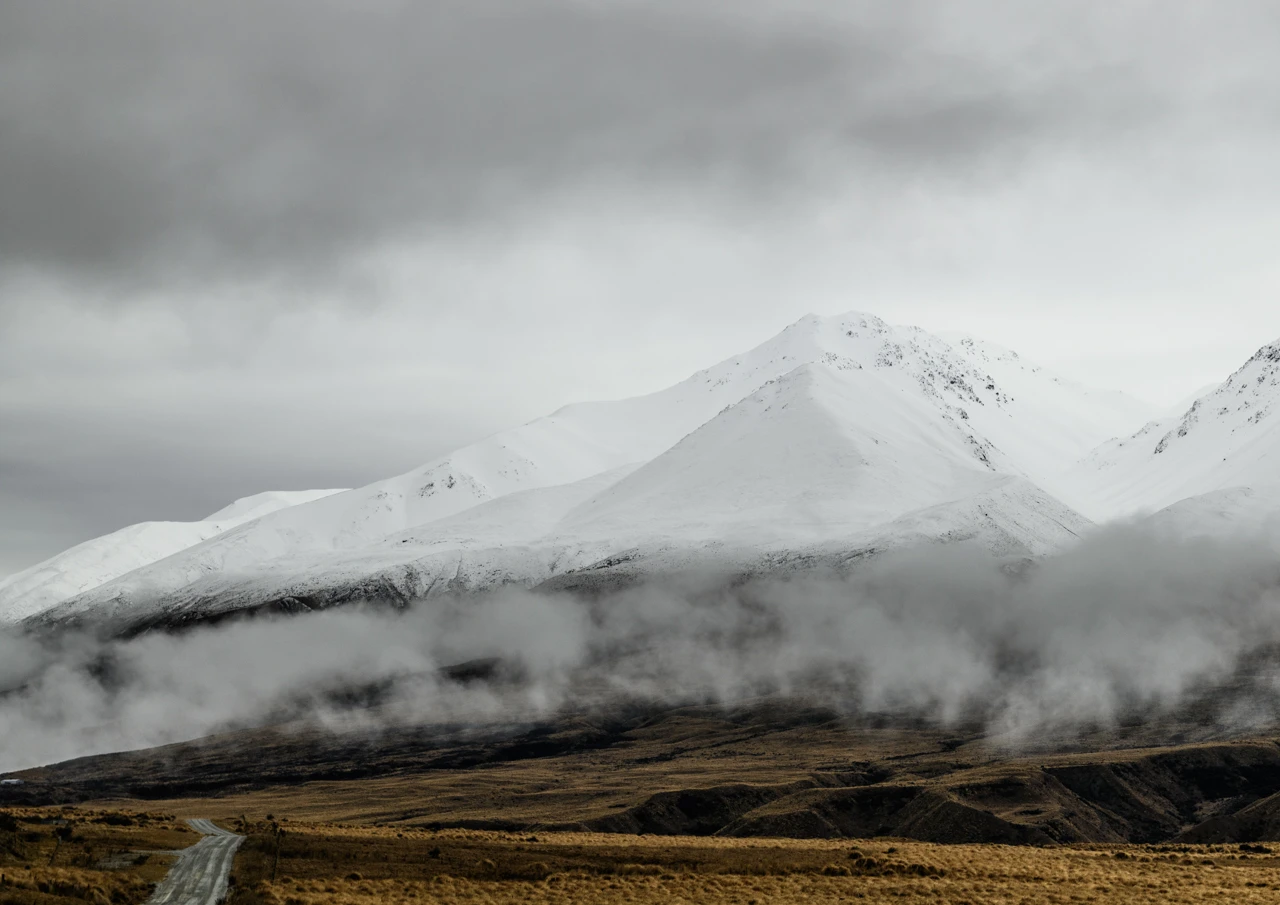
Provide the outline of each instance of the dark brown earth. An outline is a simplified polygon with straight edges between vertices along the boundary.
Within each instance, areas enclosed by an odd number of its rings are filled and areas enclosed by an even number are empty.
[[[1036,753],[1008,749],[978,731],[854,722],[822,709],[785,701],[763,701],[746,708],[696,707],[640,710],[608,716],[572,715],[547,724],[469,730],[435,727],[339,735],[298,724],[242,731],[158,749],[86,758],[22,773],[22,786],[0,786],[0,804],[96,803],[213,816],[271,812],[300,819],[503,830],[587,830],[621,833],[818,838],[897,837],[924,841],[1030,844],[1097,842],[1251,842],[1280,839],[1280,742],[1265,738],[1157,746],[1148,728],[1060,742]]]

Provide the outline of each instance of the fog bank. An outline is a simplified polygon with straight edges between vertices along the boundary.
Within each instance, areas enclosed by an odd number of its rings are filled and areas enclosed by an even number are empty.
[[[480,597],[424,600],[401,612],[350,608],[290,619],[246,621],[174,635],[148,635],[125,641],[98,641],[84,634],[39,639],[0,635],[0,772],[96,753],[152,746],[286,717],[351,722],[341,692],[377,687],[380,706],[357,715],[366,722],[400,725],[537,721],[565,709],[603,709],[624,701],[732,703],[763,695],[797,696],[851,715],[907,714],[941,725],[978,721],[1011,743],[1041,733],[1106,728],[1139,714],[1154,720],[1196,697],[1213,702],[1200,718],[1227,732],[1265,729],[1276,722],[1280,686],[1266,666],[1280,638],[1280,555],[1262,541],[1183,541],[1132,525],[1102,530],[1066,553],[1037,563],[1007,563],[966,545],[930,546],[884,556],[848,576],[814,574],[741,583],[703,575],[658,580],[599,599],[507,589]],[[441,668],[480,658],[499,658],[502,679],[486,682],[452,681]]]

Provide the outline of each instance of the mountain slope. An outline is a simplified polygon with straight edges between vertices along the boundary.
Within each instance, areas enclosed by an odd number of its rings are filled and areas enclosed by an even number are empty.
[[[1233,487],[1265,488],[1280,485],[1280,339],[1263,347],[1215,390],[1201,396],[1180,416],[1152,421],[1129,437],[1104,443],[1071,469],[1060,484],[1064,498],[1093,518],[1111,518],[1140,511],[1163,508],[1183,499]]]
[[[961,420],[896,387],[871,369],[843,369],[837,364],[806,364],[777,379],[710,421],[669,450],[571,512],[560,527],[570,534],[592,537],[672,536],[688,540],[714,538],[725,544],[811,542],[860,530],[919,508],[967,495],[991,483],[993,451],[979,439],[959,427]]]
[[[1034,463],[1036,481],[1050,487],[1057,483],[1057,476],[1073,464],[1103,439],[1126,435],[1158,413],[1158,407],[1116,391],[1086,387],[1053,374],[1021,357],[1019,353],[967,335],[948,334],[948,342],[978,370],[984,372],[1014,402],[999,413],[1004,417],[981,417],[989,411],[978,412],[980,426],[991,441],[1019,461]],[[1030,416],[1016,406],[1019,401],[1035,411]],[[1034,430],[1028,430],[1027,417],[1034,417]]]
[[[974,356],[914,328],[893,328],[874,316],[855,314],[830,318],[806,317],[755,349],[700,372],[664,391],[621,401],[573,405],[514,429],[501,432],[403,475],[273,515],[244,528],[241,534],[270,553],[354,547],[464,510],[476,504],[520,490],[565,484],[626,465],[650,461],[725,408],[804,363],[828,363],[838,368],[874,370],[901,389],[923,397],[940,412],[978,421],[987,435],[1015,436],[1051,437],[1051,455],[1036,444],[1008,466],[1040,482],[1111,434],[1118,420],[1130,425],[1128,407],[1081,403],[1065,415],[1045,404],[1041,397],[1090,396],[1083,388],[1064,389],[1057,379],[1033,371],[1019,383],[1016,396],[995,380]]]
[[[560,549],[560,565],[630,543],[723,544],[740,533],[756,549],[773,533],[779,543],[816,543],[976,492],[998,475],[1019,477],[1049,489],[1061,469],[1131,420],[1140,403],[1065,382],[999,348],[964,338],[951,343],[916,328],[894,328],[874,316],[856,313],[831,318],[805,317],[771,340],[657,393],[625,400],[576,405],[478,442],[400,476],[259,517],[179,553],[83,592],[63,612],[129,608],[135,601],[192,598],[185,589],[242,587],[265,576],[292,575],[311,588],[310,569],[345,578],[375,562],[412,560],[413,536],[436,525],[464,530],[454,519],[521,492],[579,485],[595,476],[639,469],[576,507],[556,529],[504,534],[490,545],[437,544],[432,575],[451,557],[512,545]],[[805,388],[792,402],[770,401],[767,395],[719,419],[774,380],[773,394]],[[529,498],[567,500],[577,491]],[[409,549],[387,553],[390,537]]]
[[[209,556],[227,554],[226,538],[188,555],[175,556],[52,609],[46,619],[57,622],[95,616],[132,624],[180,623],[240,608],[287,603],[288,607],[326,605],[345,599],[403,599],[516,581],[528,586],[567,573],[629,562],[629,568],[665,571],[699,565],[751,571],[782,553],[809,550],[835,562],[843,549],[943,540],[976,540],[1002,555],[1033,555],[1057,548],[1088,528],[1088,522],[1023,479],[997,470],[1004,457],[959,416],[939,408],[893,376],[831,362],[801,365],[711,419],[664,453],[638,468],[626,467],[570,484],[515,493],[366,545],[322,553],[295,552],[233,569],[209,567]]]
[[[1203,537],[1221,539],[1247,539],[1280,543],[1280,484],[1272,483],[1256,487],[1242,486],[1227,487],[1183,499],[1154,513],[1143,520],[1154,529],[1181,537]]]
[[[52,558],[0,581],[0,624],[18,622],[31,615],[47,609],[68,598],[214,537],[240,524],[278,510],[339,492],[335,490],[268,492],[244,498],[202,520],[193,522],[146,522],[133,525],[77,545]]]

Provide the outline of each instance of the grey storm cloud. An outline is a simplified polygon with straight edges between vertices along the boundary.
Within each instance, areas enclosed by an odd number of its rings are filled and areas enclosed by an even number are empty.
[[[1223,376],[1277,331],[1274,249],[1280,230],[1280,6],[1260,0],[1124,0],[1114,3],[1008,0],[267,0],[208,3],[123,0],[107,3],[0,2],[0,576],[135,520],[199,517],[260,490],[359,485],[410,468],[491,432],[573,402],[650,392],[757,343],[806,313],[860,309],[934,329],[962,329],[1009,346],[1076,379],[1175,397]]]
[[[1096,22],[1044,11],[1031,37],[1058,41],[1042,51],[1018,33],[1027,16],[1008,4],[962,4],[989,29],[986,48],[935,4],[844,4],[836,16],[757,1],[734,5],[516,0],[345,3],[299,2],[188,4],[133,0],[114,4],[7,4],[0,14],[0,259],[10,268],[145,286],[187,275],[242,278],[281,273],[296,277],[414,230],[433,230],[504,212],[588,180],[727,182],[747,194],[785,189],[817,154],[863,158],[870,175],[964,170],[991,156],[1052,135],[1119,131],[1159,109],[1158,90],[1138,67],[1112,61],[1088,43]]]

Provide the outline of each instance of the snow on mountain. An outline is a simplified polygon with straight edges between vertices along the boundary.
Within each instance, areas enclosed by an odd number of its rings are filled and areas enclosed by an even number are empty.
[[[244,498],[202,520],[193,522],[143,522],[82,543],[30,568],[0,580],[0,624],[17,622],[75,595],[216,536],[244,522],[278,510],[339,492],[335,490],[268,492]]]
[[[306,608],[309,600],[336,592],[366,599],[370,597],[413,598],[457,590],[487,587],[515,579],[530,585],[565,570],[586,566],[606,555],[613,545],[606,540],[579,543],[569,550],[547,538],[566,513],[631,470],[625,467],[569,484],[515,492],[436,521],[385,537],[365,546],[262,559],[238,569],[209,568],[206,560],[177,556],[124,576],[45,612],[43,619],[58,622],[90,617],[97,621],[145,622],[163,619],[176,621],[284,600],[288,607]]]
[[[1022,412],[1010,409],[1003,417],[983,424],[984,430],[995,444],[1022,462],[1035,463],[1037,480],[1047,486],[1057,484],[1056,475],[1071,466],[1086,452],[1103,440],[1125,435],[1160,412],[1158,407],[1118,391],[1092,388],[1053,374],[1023,358],[1016,352],[977,338],[961,334],[948,334],[948,341],[978,369],[984,371],[1011,397],[1029,402],[1034,410],[1035,430],[1029,430]]]
[[[270,513],[344,492],[346,488],[340,489],[309,490],[303,491],[269,491],[241,498],[205,518],[201,521],[223,523],[230,527],[249,521]]]
[[[669,450],[573,509],[556,528],[569,537],[616,537],[632,548],[684,548],[713,538],[723,551],[839,550],[926,540],[979,539],[1000,553],[1037,554],[1063,545],[1090,527],[1090,522],[1009,470],[1009,459],[973,428],[973,420],[933,406],[929,396],[912,393],[898,378],[902,370],[851,368],[846,363],[827,361],[798,367],[717,416]]]
[[[986,487],[964,497],[913,511],[850,536],[815,546],[811,551],[837,562],[849,557],[860,558],[873,550],[877,552],[928,543],[972,542],[997,556],[1017,559],[1042,556],[1060,550],[1095,527],[1089,520],[1024,478],[997,475]]]
[[[1195,400],[1181,415],[1149,422],[1135,434],[1102,444],[1068,472],[1059,484],[1064,498],[1095,519],[1106,519],[1168,506],[1180,500],[1234,487],[1270,488],[1280,484],[1280,339],[1263,347],[1217,388]]]
[[[519,567],[540,575],[580,567],[630,545],[657,550],[816,544],[874,529],[918,511],[958,503],[1009,484],[1003,494],[1047,500],[1062,469],[1105,439],[1130,429],[1151,411],[1123,395],[1090,390],[1049,374],[1008,351],[967,337],[948,342],[917,328],[892,327],[875,316],[857,313],[834,317],[807,316],[762,345],[697,373],[664,391],[621,401],[576,404],[456,451],[403,475],[254,518],[174,555],[87,589],[49,615],[127,609],[143,601],[178,607],[247,588],[308,589],[394,572],[398,588],[437,587],[451,563],[460,582],[467,562],[477,575],[522,577],[490,563],[509,560],[521,548]],[[1058,515],[1064,538],[1086,522],[1059,504],[1044,503]],[[965,533],[965,525],[938,526],[943,533]],[[1041,525],[1033,546],[1050,542]]]
[[[212,573],[170,594],[158,595],[149,589],[77,606],[74,601],[45,613],[45,622],[61,623],[86,617],[138,627],[198,621],[224,612],[265,605],[291,612],[353,600],[404,601],[453,592],[471,592],[510,583],[531,587],[553,579],[599,579],[614,571],[659,575],[686,569],[753,572],[776,571],[822,563],[836,568],[869,555],[923,543],[970,542],[1003,557],[1024,558],[1058,550],[1091,528],[1092,524],[1024,479],[995,475],[986,485],[971,495],[907,513],[889,521],[802,547],[786,543],[743,545],[743,541],[688,544],[670,536],[631,543],[551,534],[532,542],[511,542],[489,547],[481,537],[445,538],[447,532],[428,525],[424,537],[394,537],[361,550],[339,551],[331,557],[292,558],[256,573],[232,574]],[[544,488],[511,495],[476,509],[519,503],[518,510],[534,498],[557,493],[564,488]]]
[[[178,556],[121,580],[48,613],[61,621],[88,613],[152,622],[289,600],[305,606],[317,598],[331,600],[334,589],[353,596],[404,599],[452,590],[481,588],[513,580],[526,584],[621,563],[657,570],[712,564],[746,569],[790,551],[808,550],[837,562],[843,549],[889,548],[914,541],[975,540],[1003,555],[1034,555],[1063,546],[1090,524],[1026,480],[997,470],[1004,457],[957,415],[937,408],[898,370],[850,367],[848,362],[825,361],[800,366],[726,409],[645,465],[623,468],[570,484],[519,492],[359,548],[285,556],[253,568],[199,572]]]
[[[806,317],[761,346],[700,372],[664,391],[627,400],[570,405],[551,415],[495,435],[403,475],[285,512],[245,527],[244,534],[273,555],[287,551],[340,549],[360,546],[392,533],[428,523],[515,491],[569,483],[622,466],[649,461],[727,407],[802,364],[826,363],[847,369],[867,369],[893,376],[901,389],[924,395],[936,410],[953,417],[974,418],[997,446],[1017,446],[1014,437],[1029,435],[1014,467],[1036,480],[1048,476],[1101,441],[1139,422],[1128,403],[1118,404],[1022,364],[1008,365],[982,353],[952,346],[915,328],[893,328],[874,316],[856,314],[830,318]]]
[[[1181,416],[1194,403],[1204,396],[1213,392],[1221,385],[1217,382],[1204,385],[1163,410],[1160,414],[1161,417],[1170,417]]]
[[[882,370],[846,367],[840,361],[801,365],[720,414],[668,450],[568,514],[561,527],[577,536],[714,538],[726,544],[743,543],[810,542],[857,531],[913,510],[963,496],[991,484],[993,450],[961,427],[964,421],[931,405],[928,399],[905,391]]]
[[[1219,539],[1245,538],[1270,541],[1280,546],[1280,485],[1271,484],[1260,487],[1228,487],[1183,499],[1145,518],[1144,522],[1159,530],[1181,537],[1205,537]]]

